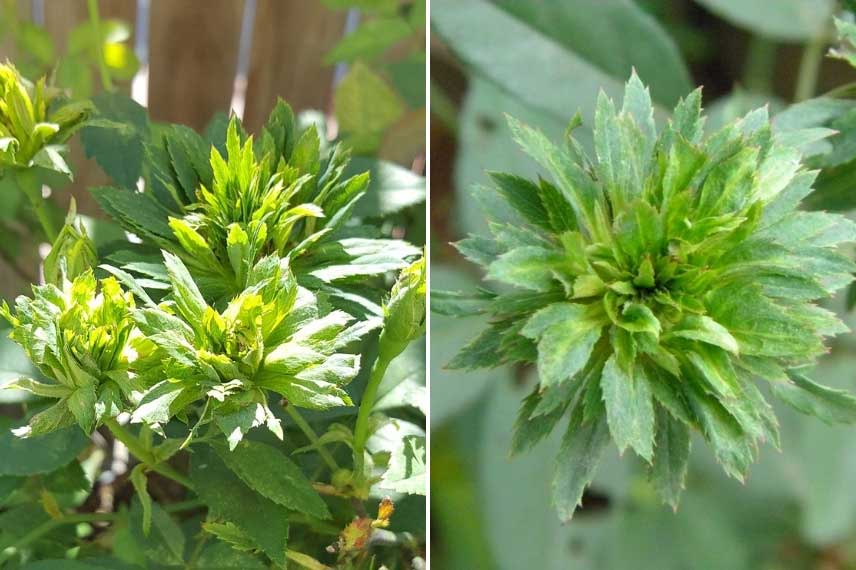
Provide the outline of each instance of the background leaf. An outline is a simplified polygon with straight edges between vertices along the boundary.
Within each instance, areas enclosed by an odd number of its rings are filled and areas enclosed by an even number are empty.
[[[716,14],[739,26],[772,38],[790,41],[812,39],[824,33],[835,5],[833,0],[778,0],[774,2],[763,0],[695,0]]]
[[[50,472],[67,464],[85,449],[90,441],[77,425],[61,429],[44,436],[23,439],[12,434],[11,430],[20,426],[22,422],[14,422],[8,418],[0,417],[0,457],[15,458],[14,461],[0,461],[0,475],[27,475]]]

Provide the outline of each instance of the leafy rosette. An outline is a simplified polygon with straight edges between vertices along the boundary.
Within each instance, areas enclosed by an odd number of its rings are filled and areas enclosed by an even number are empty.
[[[187,421],[196,407],[191,404],[205,401],[192,432],[212,421],[227,436],[233,449],[250,429],[264,425],[279,438],[283,436],[280,423],[269,408],[269,392],[286,398],[287,405],[317,410],[353,405],[344,388],[359,372],[360,356],[338,352],[380,323],[375,320],[352,323],[353,318],[342,311],[324,312],[311,292],[299,286],[291,273],[277,256],[265,257],[254,266],[247,276],[247,287],[220,312],[206,302],[187,268],[178,256],[163,252],[171,290],[170,300],[156,305],[140,286],[133,287],[144,303],[133,315],[145,339],[138,346],[139,356],[134,368],[146,387],[131,418],[131,422],[144,422],[157,430],[175,416]],[[133,283],[133,277],[119,269],[104,266],[127,283]]]
[[[610,441],[622,451],[629,447],[650,466],[653,482],[664,500],[675,506],[684,483],[692,431],[701,433],[728,474],[742,480],[764,441],[779,443],[777,420],[756,381],[765,380],[771,393],[801,411],[835,423],[856,420],[856,398],[813,383],[804,373],[824,351],[824,338],[847,330],[835,316],[815,304],[851,281],[854,265],[834,247],[855,237],[854,224],[842,216],[797,210],[802,198],[811,192],[816,173],[802,169],[800,153],[772,132],[766,109],[759,109],[705,137],[698,90],[681,101],[658,137],[649,93],[634,74],[627,85],[621,110],[604,93],[598,98],[594,127],[594,161],[569,134],[566,146],[554,146],[541,132],[509,119],[516,140],[554,179],[534,182],[507,174],[491,174],[495,188],[477,190],[489,210],[491,238],[472,236],[457,244],[464,256],[487,269],[487,279],[504,286],[471,296],[453,293],[437,297],[437,308],[451,314],[489,314],[490,326],[449,364],[459,368],[491,367],[506,363],[536,363],[539,385],[522,404],[513,445],[515,453],[527,449],[549,434],[564,416],[569,420],[558,461],[553,493],[562,518],[570,518]]]
[[[88,117],[92,109],[91,102],[60,102],[60,90],[46,86],[44,77],[33,85],[21,76],[15,67],[8,63],[0,65],[0,169],[40,167],[70,177],[71,173],[60,153],[63,149],[62,145]]]
[[[45,434],[76,423],[89,434],[105,417],[113,417],[128,409],[128,403],[137,385],[130,367],[135,357],[135,326],[131,315],[134,308],[134,300],[131,294],[123,290],[113,276],[97,282],[91,270],[87,270],[72,281],[63,280],[59,287],[51,284],[33,287],[33,297],[17,297],[14,315],[4,302],[0,312],[12,325],[11,338],[23,347],[28,356],[44,376],[46,381],[22,377],[6,387],[25,390],[42,397],[60,399],[57,403],[32,417],[28,426],[19,431],[21,436]]]
[[[119,188],[100,188],[92,190],[99,203],[128,229],[151,244],[180,256],[192,273],[205,297],[216,301],[229,298],[245,288],[250,267],[264,256],[275,255],[286,259],[301,284],[358,308],[363,313],[381,313],[377,303],[382,298],[384,281],[377,276],[405,267],[410,259],[419,256],[419,250],[400,240],[380,239],[380,228],[348,224],[357,201],[365,194],[369,181],[368,172],[344,177],[350,154],[339,145],[326,150],[314,125],[299,132],[290,106],[279,100],[257,141],[247,135],[235,117],[221,135],[213,134],[210,143],[186,127],[173,126],[149,146],[147,154],[150,173],[146,192]],[[136,263],[126,269],[158,279],[163,276]]]

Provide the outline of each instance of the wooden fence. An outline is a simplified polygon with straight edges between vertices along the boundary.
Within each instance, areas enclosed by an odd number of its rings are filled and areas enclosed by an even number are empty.
[[[249,130],[254,131],[265,119],[277,96],[283,97],[298,111],[308,109],[330,110],[335,70],[323,63],[324,56],[345,32],[346,13],[331,11],[318,0],[98,0],[102,19],[117,18],[131,25],[135,33],[147,34],[144,38],[130,38],[144,64],[140,72],[148,72],[148,86],[142,96],[153,120],[182,123],[200,130],[216,112],[229,112],[235,89],[242,35],[242,23],[247,17],[243,41],[248,56],[243,74],[236,83],[246,88],[243,118]],[[70,31],[88,19],[87,0],[17,0],[20,17],[36,17],[54,41],[60,57]],[[98,209],[86,191],[87,187],[106,183],[105,178],[94,161],[87,161],[78,145],[73,143],[69,158],[76,175],[75,183],[59,197],[63,206],[73,194],[82,213],[99,216]],[[22,290],[25,283],[0,259],[0,297]],[[6,43],[0,46],[0,60],[15,60],[15,50]]]

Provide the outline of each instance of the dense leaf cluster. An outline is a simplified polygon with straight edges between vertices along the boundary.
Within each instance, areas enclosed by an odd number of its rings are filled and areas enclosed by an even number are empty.
[[[118,187],[92,189],[102,207],[146,243],[178,255],[189,268],[205,297],[221,304],[246,287],[250,269],[262,257],[275,254],[287,260],[300,283],[315,291],[323,291],[354,311],[379,314],[378,304],[385,285],[377,276],[402,268],[420,252],[403,241],[380,238],[376,227],[355,224],[350,218],[358,201],[365,195],[369,180],[368,173],[344,176],[350,153],[339,145],[327,150],[314,126],[299,130],[290,106],[279,100],[257,140],[246,135],[238,120],[233,118],[225,129],[212,128],[211,143],[186,127],[172,125],[146,145],[146,166],[149,170],[147,191]],[[128,271],[165,283],[162,272],[140,264],[128,264]]]
[[[60,399],[56,404],[33,416],[28,427],[18,433],[23,436],[43,435],[76,423],[89,433],[106,416],[113,417],[127,408],[133,390],[139,386],[128,366],[134,358],[132,344],[134,299],[130,293],[123,291],[117,280],[111,277],[97,281],[91,269],[71,281],[65,280],[58,286],[50,284],[33,287],[33,297],[18,297],[14,315],[5,302],[0,307],[0,312],[13,326],[10,337],[22,346],[31,360],[49,381],[43,382],[28,378],[19,379],[9,387],[26,390],[38,396]]]
[[[550,433],[562,418],[569,418],[554,481],[554,497],[562,517],[569,519],[610,440],[622,451],[629,447],[650,465],[653,482],[664,500],[676,506],[684,481],[692,432],[700,432],[727,473],[742,480],[764,440],[779,445],[778,422],[755,380],[764,379],[773,393],[798,409],[827,421],[856,421],[856,398],[815,384],[802,371],[825,352],[824,338],[847,330],[835,316],[815,303],[851,282],[854,264],[834,247],[856,238],[856,226],[843,216],[797,210],[801,200],[810,193],[817,173],[802,169],[800,151],[772,132],[766,109],[759,109],[705,136],[699,90],[679,102],[670,121],[658,136],[649,93],[635,74],[627,84],[622,109],[601,93],[594,120],[595,160],[570,136],[558,147],[540,133],[510,118],[514,138],[554,179],[534,182],[504,173],[491,174],[495,187],[486,201],[492,237],[471,236],[457,244],[464,256],[487,269],[487,279],[501,285],[474,295],[440,295],[438,309],[455,315],[488,314],[491,325],[452,361],[451,367],[473,368],[512,363],[537,363],[539,384],[521,407],[513,445],[515,453],[527,449]]]
[[[18,421],[0,419],[0,455],[13,458],[0,466],[0,566],[29,567],[217,568],[326,567],[319,559],[347,568],[401,565],[422,555],[422,545],[410,535],[386,531],[385,540],[397,547],[378,553],[371,542],[376,529],[387,529],[395,507],[385,493],[424,495],[426,450],[422,414],[426,407],[421,346],[408,346],[424,334],[426,269],[421,249],[402,240],[410,210],[424,199],[424,181],[405,169],[373,160],[351,165],[347,147],[327,142],[322,124],[308,124],[280,100],[256,137],[248,135],[237,118],[216,117],[203,136],[182,126],[150,123],[144,108],[109,88],[90,102],[64,104],[43,79],[31,86],[9,65],[0,69],[0,176],[10,175],[28,199],[52,248],[43,265],[43,282],[0,312],[11,328],[6,348],[23,348],[12,395],[26,404]],[[84,151],[100,165],[116,186],[91,190],[112,221],[97,220],[91,233],[76,216],[74,203],[61,231],[43,190],[72,175],[59,153],[62,143],[81,125]],[[104,450],[123,448],[103,445],[107,434],[131,454],[129,469],[105,459]],[[370,172],[378,174],[371,205],[356,205],[369,192]],[[408,348],[407,363],[399,370],[389,365]],[[366,359],[371,366],[357,386],[351,386]]]
[[[0,63],[0,167],[40,167],[71,176],[68,167],[60,154],[61,146],[86,119],[91,109],[91,104],[87,102],[61,102],[59,90],[47,86],[43,78],[33,85],[22,77],[13,65]]]
[[[264,425],[282,439],[282,427],[267,405],[268,391],[280,394],[296,407],[321,409],[352,404],[343,389],[358,373],[360,356],[337,352],[380,323],[371,321],[348,326],[353,317],[341,311],[322,312],[313,293],[297,285],[292,273],[275,257],[265,257],[249,272],[247,289],[230,301],[222,313],[209,306],[179,257],[163,253],[172,295],[158,306],[127,272],[105,265],[140,296],[144,304],[136,308],[131,292],[124,292],[114,276],[101,280],[99,291],[91,269],[60,288],[50,284],[34,287],[34,298],[18,297],[15,315],[4,304],[2,313],[13,326],[11,337],[23,347],[51,383],[22,378],[14,386],[42,396],[61,398],[59,404],[33,418],[28,434],[44,434],[75,422],[90,433],[104,416],[113,417],[124,411],[131,412],[133,422],[143,422],[158,430],[176,415],[186,419],[193,403],[202,400],[206,405],[194,429],[213,420],[234,447],[253,426]]]

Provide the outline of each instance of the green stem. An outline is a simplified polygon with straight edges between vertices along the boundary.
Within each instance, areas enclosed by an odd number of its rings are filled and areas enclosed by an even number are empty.
[[[58,518],[48,520],[20,538],[0,543],[0,567],[17,551],[59,527],[64,525],[97,522],[117,522],[123,514],[119,513],[96,512],[94,513],[78,513],[66,514]],[[195,509],[204,506],[201,501],[195,500],[171,504],[164,507],[167,512],[174,513]],[[13,551],[5,553],[8,549],[14,549]]]
[[[16,552],[57,528],[64,525],[85,523],[92,522],[115,522],[119,517],[119,513],[81,513],[75,514],[65,515],[60,518],[48,520],[20,538],[11,540],[0,544],[0,566],[9,560]]]
[[[153,453],[149,450],[132,434],[114,418],[108,418],[104,422],[116,439],[123,443],[136,458],[150,469],[176,482],[191,490],[195,489],[193,484],[188,477],[167,464],[158,462]]]
[[[100,75],[103,88],[108,91],[113,91],[113,86],[109,69],[104,58],[103,49],[103,39],[100,32],[100,15],[97,0],[87,0],[88,11],[93,34],[96,38],[96,49],[99,66]]]
[[[389,365],[397,354],[389,355],[383,348],[385,343],[381,342],[381,348],[372,368],[369,379],[360,404],[354,435],[354,468],[355,476],[362,480],[366,480],[365,467],[365,449],[369,434],[369,421],[379,387]]]
[[[319,440],[319,436],[300,413],[293,405],[287,405],[285,409],[295,423],[301,430],[325,462],[333,472],[337,471],[339,467],[335,459],[326,448]]]
[[[286,553],[286,557],[300,566],[309,570],[333,570],[329,567],[308,555],[289,549]]]
[[[803,101],[812,97],[816,91],[821,64],[823,56],[823,51],[826,45],[826,34],[821,34],[809,42],[804,49],[799,69],[795,94],[795,102]]]
[[[54,224],[50,217],[46,207],[46,201],[42,195],[41,188],[41,184],[32,172],[18,172],[17,177],[18,185],[21,190],[27,197],[40,224],[46,239],[52,244],[56,240],[58,233]]]
[[[772,92],[772,78],[775,70],[776,52],[776,44],[758,34],[751,38],[743,75],[743,83],[746,88],[754,92],[767,93]]]
[[[205,504],[199,499],[194,499],[173,503],[163,506],[164,510],[169,513],[178,513],[203,508],[207,508]]]

